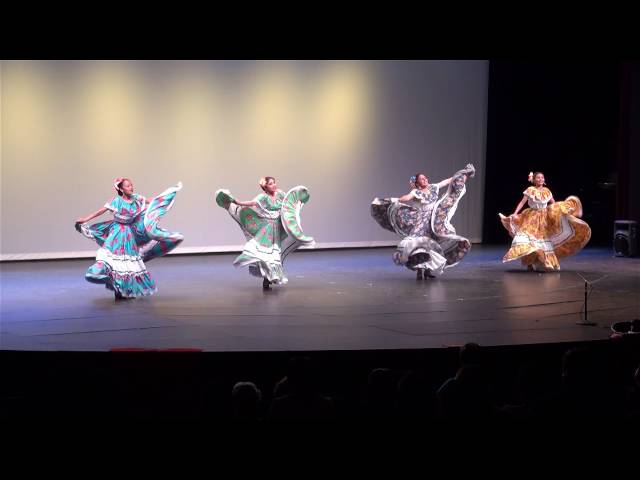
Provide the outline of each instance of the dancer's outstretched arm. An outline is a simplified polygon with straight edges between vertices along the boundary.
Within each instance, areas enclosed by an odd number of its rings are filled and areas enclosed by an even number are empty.
[[[516,208],[512,215],[517,215],[520,210],[528,200],[526,195],[524,195],[522,199]]]
[[[85,223],[91,220],[92,219],[97,217],[103,214],[107,211],[107,207],[102,207],[102,208],[85,217],[81,217],[76,220],[77,223]]]
[[[406,202],[411,200],[413,197],[412,193],[410,191],[409,193],[405,195],[398,198],[398,201],[402,202]]]
[[[249,206],[249,207],[258,205],[256,201],[246,201],[232,200],[232,203],[236,204],[240,206]]]
[[[442,188],[449,185],[451,183],[452,179],[452,177],[445,179],[440,182],[437,184],[438,188]]]

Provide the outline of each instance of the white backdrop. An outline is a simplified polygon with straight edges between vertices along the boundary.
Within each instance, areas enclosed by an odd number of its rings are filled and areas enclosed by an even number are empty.
[[[462,61],[3,61],[1,67],[1,224],[0,251],[4,260],[82,256],[98,248],[73,229],[75,219],[99,208],[113,195],[112,180],[119,175],[131,178],[137,192],[150,197],[181,180],[185,186],[160,226],[183,233],[186,241],[175,252],[238,250],[244,239],[237,225],[214,203],[213,192],[226,187],[243,200],[259,194],[258,177],[274,176],[283,191],[298,184],[308,186],[311,197],[301,216],[304,229],[322,246],[348,246],[390,244],[398,237],[378,226],[369,215],[369,202],[376,196],[399,196],[407,192],[409,176],[421,170],[433,181],[441,181],[469,162],[478,169],[452,221],[459,233],[478,243],[481,238],[487,103],[488,61]]]

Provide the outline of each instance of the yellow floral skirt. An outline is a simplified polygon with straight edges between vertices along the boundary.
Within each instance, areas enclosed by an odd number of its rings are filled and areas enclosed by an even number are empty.
[[[582,217],[582,206],[578,197],[570,196],[564,201],[554,203],[543,209],[535,209],[527,208],[516,217],[499,214],[502,224],[513,238],[511,247],[503,258],[503,262],[521,259],[523,265],[546,270],[560,270],[559,258],[569,256],[578,253],[588,242],[591,235],[591,230],[588,224],[577,217]]]

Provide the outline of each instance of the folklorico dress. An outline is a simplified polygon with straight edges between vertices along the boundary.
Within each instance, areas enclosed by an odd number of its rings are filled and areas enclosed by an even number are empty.
[[[547,205],[552,198],[552,192],[546,187],[538,189],[532,185],[523,192],[527,199],[528,207],[519,214],[517,218],[512,215],[508,217],[499,214],[502,224],[513,238],[511,247],[504,257],[503,262],[511,261],[520,258],[524,265],[546,270],[560,270],[559,258],[568,256],[578,253],[588,242],[591,235],[591,229],[587,223],[579,219],[582,215],[582,204],[577,196],[569,196],[566,200]]]
[[[279,189],[273,199],[264,192],[253,199],[258,204],[254,207],[240,206],[231,202],[235,199],[228,190],[221,189],[216,192],[216,204],[228,211],[231,216],[239,225],[247,240],[242,252],[234,261],[234,267],[248,266],[251,275],[266,278],[270,283],[284,284],[288,282],[283,269],[283,263],[286,256],[302,245],[310,245],[314,243],[313,238],[304,234],[301,226],[300,215],[302,207],[309,199],[309,194],[307,188],[303,186],[297,186],[286,193]]]
[[[172,207],[176,193],[183,187],[180,182],[174,187],[169,188],[155,198],[147,205],[144,196],[133,194],[130,202],[117,195],[103,206],[113,213],[114,220],[91,224],[81,224],[78,230],[86,237],[95,241],[100,247],[96,255],[96,261],[87,271],[85,277],[88,282],[103,284],[118,295],[128,298],[151,295],[157,291],[156,283],[146,269],[145,262],[166,254],[182,242],[183,236],[176,232],[169,232],[158,227],[158,221]]]
[[[413,270],[428,270],[437,275],[443,274],[445,268],[453,267],[472,249],[469,240],[457,234],[450,221],[456,210],[459,201],[466,192],[465,184],[468,178],[475,175],[474,165],[468,164],[465,168],[455,173],[444,195],[439,198],[439,186],[430,184],[425,191],[414,189],[411,193],[413,198],[407,203],[399,202],[397,198],[383,199],[375,198],[371,205],[371,215],[382,227],[404,237],[393,254],[393,259],[395,263]]]

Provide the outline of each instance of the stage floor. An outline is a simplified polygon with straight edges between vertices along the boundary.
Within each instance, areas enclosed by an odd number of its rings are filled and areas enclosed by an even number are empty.
[[[91,260],[0,263],[0,349],[9,350],[107,351],[113,348],[197,348],[207,351],[277,351],[439,348],[473,341],[485,345],[523,344],[607,339],[611,323],[640,317],[640,258],[615,258],[610,249],[587,248],[575,257],[561,260],[562,272],[543,274],[523,272],[519,263],[502,264],[501,259],[507,246],[474,245],[466,259],[437,279],[416,281],[414,273],[391,262],[392,248],[296,252],[288,257],[285,267],[290,283],[263,292],[260,279],[249,276],[247,269],[236,269],[231,265],[234,255],[167,256],[147,264],[160,289],[154,297],[116,302],[111,291],[83,280]],[[597,326],[576,325],[582,317],[585,284],[578,273],[593,283],[588,302],[589,317]]]

